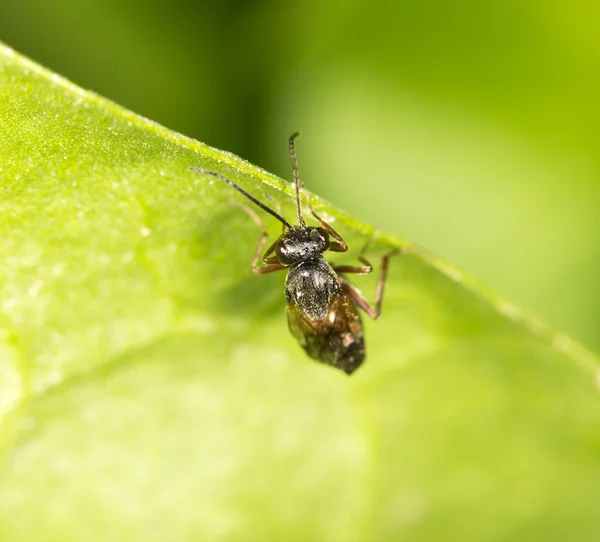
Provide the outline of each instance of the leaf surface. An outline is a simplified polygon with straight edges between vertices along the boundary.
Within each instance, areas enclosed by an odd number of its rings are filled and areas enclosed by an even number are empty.
[[[228,203],[242,198],[222,182],[188,171],[191,166],[209,168],[229,177],[260,198],[267,189],[290,219],[295,216],[291,185],[234,156],[178,135],[75,86],[4,47],[0,48],[0,258],[3,263],[0,280],[0,539],[4,541],[303,540],[351,541],[417,540],[598,540],[600,536],[600,417],[597,358],[562,334],[553,332],[435,258],[413,255],[392,259],[382,317],[366,324],[367,362],[352,377],[308,359],[288,332],[284,314],[283,273],[255,277],[248,266],[260,233],[247,215]],[[353,247],[340,261],[351,263],[374,230],[315,198],[315,205]],[[383,233],[368,252],[371,259],[401,242]],[[372,300],[376,277],[357,277],[354,281]],[[264,215],[272,237],[281,225]]]

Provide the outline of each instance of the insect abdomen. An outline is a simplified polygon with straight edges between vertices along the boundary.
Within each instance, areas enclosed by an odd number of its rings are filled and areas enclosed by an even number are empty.
[[[365,357],[365,350],[362,324],[358,313],[350,298],[342,292],[337,276],[328,264],[324,262],[307,262],[301,266],[291,268],[286,281],[287,313],[290,330],[311,358],[341,369],[350,374],[361,365]]]

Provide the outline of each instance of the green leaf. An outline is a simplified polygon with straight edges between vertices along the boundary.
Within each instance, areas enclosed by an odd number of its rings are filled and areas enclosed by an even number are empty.
[[[266,189],[282,205],[285,216],[295,216],[291,185],[233,156],[170,132],[60,78],[5,48],[0,48],[1,193],[0,359],[1,459],[0,468],[0,540],[71,541],[87,540],[172,541],[325,540],[329,541],[430,540],[597,540],[600,536],[600,414],[597,358],[561,334],[552,332],[436,259],[414,255],[392,259],[382,318],[366,324],[368,360],[352,377],[308,359],[288,332],[284,314],[283,275],[253,276],[248,265],[260,233],[247,215],[227,202],[242,198],[222,182],[188,171],[191,166],[211,168],[233,179],[260,198]],[[353,248],[343,260],[351,263],[373,230],[316,199],[315,204]],[[401,242],[384,233],[368,252],[371,259]],[[355,281],[372,299],[376,277],[357,277]],[[273,237],[281,225],[264,216]],[[302,139],[297,146],[302,165]]]

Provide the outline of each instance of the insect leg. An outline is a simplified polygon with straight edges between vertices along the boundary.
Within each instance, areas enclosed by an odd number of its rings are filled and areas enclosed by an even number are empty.
[[[271,201],[271,202],[275,207],[277,212],[281,215],[283,215],[281,206],[279,203],[269,192],[265,191],[265,197]],[[285,232],[286,227],[284,223],[282,226],[282,233]]]
[[[253,256],[251,263],[252,272],[256,274],[263,274],[277,271],[285,267],[278,262],[276,257],[269,257],[274,251],[276,241],[268,248],[263,257],[263,262],[269,265],[262,267],[258,264],[259,258],[268,237],[268,233],[264,224],[260,218],[251,208],[244,204],[238,202],[234,200],[230,200],[231,204],[245,211],[257,225],[261,231],[261,235]]]
[[[334,266],[334,270],[339,273],[367,274],[371,273],[373,268],[371,264],[364,255],[373,240],[380,234],[377,230],[367,241],[362,248],[358,256],[359,261],[365,265],[361,266],[356,266],[342,265]]]
[[[267,265],[263,267],[256,267],[252,269],[253,273],[260,275],[269,273],[281,270],[287,268],[282,264],[278,263],[274,263],[276,264]]]
[[[312,206],[310,197],[303,184],[301,183],[301,188],[305,194],[308,204],[309,210],[312,215],[320,224],[336,241],[331,242],[329,250],[333,252],[346,252],[348,249],[348,245],[340,235],[326,222],[315,212]]]
[[[340,276],[340,281],[343,291],[354,301],[356,305],[370,317],[376,319],[380,316],[389,259],[396,255],[409,252],[410,248],[405,249],[401,248],[395,249],[384,254],[381,258],[380,274],[377,285],[376,294],[375,307],[373,308],[368,302],[360,290],[356,288]],[[339,266],[346,269],[338,272],[355,273],[368,273],[371,267],[367,260],[361,257],[361,261],[366,262],[367,266],[363,267]]]

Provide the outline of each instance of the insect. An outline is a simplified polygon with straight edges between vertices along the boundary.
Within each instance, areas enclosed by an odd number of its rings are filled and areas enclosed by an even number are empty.
[[[260,201],[229,179],[216,172],[200,168],[190,168],[194,172],[211,175],[223,181],[245,196],[250,201],[283,224],[283,232],[277,240],[269,246],[263,256],[261,266],[259,259],[268,238],[266,227],[255,211],[245,204],[230,202],[245,211],[260,228],[261,235],[251,262],[251,268],[254,273],[260,275],[286,269],[288,270],[285,286],[288,325],[292,334],[311,358],[340,369],[349,375],[353,373],[365,360],[365,346],[362,322],[357,309],[364,311],[369,317],[376,319],[380,315],[389,258],[404,250],[396,249],[382,255],[374,309],[367,301],[363,294],[346,280],[345,274],[369,274],[373,267],[364,256],[373,237],[366,242],[358,257],[362,266],[330,265],[323,256],[326,251],[347,252],[348,246],[341,236],[313,210],[307,193],[309,213],[320,223],[318,227],[307,226],[303,216],[301,195],[306,192],[300,180],[294,142],[299,133],[293,133],[289,139],[289,149],[293,169],[298,225],[293,227],[281,214],[281,210],[275,201],[277,212]]]

